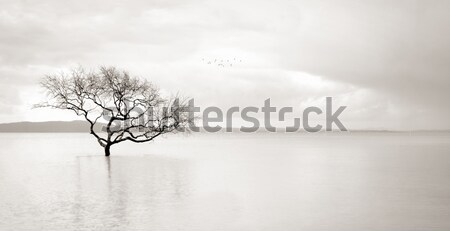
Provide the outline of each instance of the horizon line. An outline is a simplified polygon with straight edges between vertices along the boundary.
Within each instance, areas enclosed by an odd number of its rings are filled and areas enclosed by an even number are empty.
[[[403,129],[386,129],[382,128],[376,129],[377,128],[369,129],[353,129],[349,128],[348,131],[341,131],[337,129],[330,131],[323,130],[313,133],[330,132],[343,132],[341,133],[350,132],[406,132],[404,133],[411,132],[450,132],[450,129],[413,129],[409,130]],[[88,123],[84,120],[51,120],[49,121],[22,121],[14,122],[0,123],[0,125],[10,125],[24,123],[32,123],[36,124],[43,123],[70,123],[77,122]],[[275,127],[276,131],[272,133],[282,132],[289,133],[298,133],[296,132],[305,133],[311,133],[303,129],[299,130],[295,132],[285,132],[285,127]],[[272,132],[260,126],[256,132],[266,131],[267,132]],[[222,127],[219,132],[222,132],[230,128],[230,127]],[[231,127],[233,131],[238,130],[242,127],[241,126],[237,127]],[[1,131],[0,129],[0,133],[14,133],[14,131]],[[204,129],[204,127],[200,126],[195,126],[201,129]],[[27,132],[22,132],[18,131],[17,133],[25,133]],[[97,123],[100,125],[103,123]]]

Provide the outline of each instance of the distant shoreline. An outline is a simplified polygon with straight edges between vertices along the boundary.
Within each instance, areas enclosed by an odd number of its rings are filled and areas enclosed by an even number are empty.
[[[76,120],[74,121],[57,121],[35,122],[23,121],[25,122],[1,123],[0,126],[0,133],[89,133],[89,123],[85,121]],[[366,129],[366,130],[360,129],[362,130],[354,129],[356,130],[349,129],[349,132],[344,132],[337,130],[330,132],[324,131],[316,132],[319,133],[387,133],[450,133],[450,130],[413,130],[409,131],[403,130],[375,130]],[[232,133],[246,133],[244,132],[240,132],[238,128],[232,128]],[[100,133],[102,124],[97,124],[95,130]],[[272,133],[265,130],[262,128],[255,133]],[[285,133],[283,128],[277,128],[277,133]],[[228,133],[225,128],[217,133]],[[302,130],[294,133],[310,133]],[[200,128],[200,133],[208,133]]]

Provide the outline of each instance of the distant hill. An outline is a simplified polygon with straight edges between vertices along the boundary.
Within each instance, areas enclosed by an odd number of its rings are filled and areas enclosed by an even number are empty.
[[[85,133],[90,131],[89,127],[89,123],[86,121],[50,121],[46,122],[21,122],[0,124],[0,132],[39,132],[46,133],[59,132],[63,133],[64,132]],[[95,127],[95,131],[100,131],[102,125],[100,124]]]
[[[86,121],[77,120],[75,121],[58,121],[36,122],[24,122],[6,123],[0,124],[0,133],[15,133],[13,132],[22,133],[20,132],[29,133],[59,133],[87,133],[91,130],[89,128],[90,124]],[[427,133],[449,133],[450,130],[421,130],[407,131],[375,130],[352,130],[348,132],[341,132],[346,134],[355,133],[416,133],[420,134]],[[95,126],[95,131],[100,133],[102,126],[106,125],[101,123]],[[260,128],[256,133],[268,133],[264,128]],[[239,128],[232,128],[233,133],[240,133]],[[277,128],[277,132],[284,132],[284,129],[280,128]],[[226,133],[226,128],[224,128],[218,132]],[[307,133],[305,130],[301,130],[297,133]],[[200,128],[200,132],[205,133],[204,128]],[[318,133],[330,133],[328,132],[322,131]],[[338,130],[333,132],[339,132]]]

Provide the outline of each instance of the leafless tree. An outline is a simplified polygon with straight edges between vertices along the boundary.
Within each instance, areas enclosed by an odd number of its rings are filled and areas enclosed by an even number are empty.
[[[48,96],[46,102],[36,105],[36,107],[48,107],[52,108],[70,110],[83,117],[90,125],[90,132],[104,149],[105,156],[110,156],[110,146],[126,141],[138,143],[148,142],[165,133],[184,131],[193,120],[189,116],[187,109],[186,101],[180,102],[179,98],[162,98],[158,88],[146,80],[130,76],[127,72],[119,70],[113,67],[102,67],[95,71],[87,71],[80,67],[80,68],[54,75],[48,75],[42,79],[41,84]],[[103,124],[102,132],[96,131],[96,124]]]

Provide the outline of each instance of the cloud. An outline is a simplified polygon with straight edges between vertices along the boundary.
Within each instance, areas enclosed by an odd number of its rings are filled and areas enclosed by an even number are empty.
[[[271,98],[280,105],[305,105],[322,102],[326,96],[334,96],[338,103],[348,105],[347,120],[362,128],[450,128],[447,118],[450,114],[446,101],[449,96],[449,31],[448,1],[394,1],[374,0],[362,2],[353,0],[289,1],[264,2],[252,0],[210,1],[199,0],[181,1],[146,1],[142,0],[122,1],[67,1],[47,0],[43,3],[6,0],[0,4],[0,88],[3,92],[0,106],[3,112],[2,121],[12,121],[24,118],[33,119],[27,111],[27,106],[38,99],[37,82],[45,74],[81,65],[94,68],[100,65],[114,65],[128,70],[133,74],[144,76],[169,91],[179,91],[195,98],[199,104],[226,107],[236,104],[260,104],[267,98]],[[231,68],[222,69],[201,60],[234,59],[243,60]],[[5,110],[19,104],[22,109],[15,113]],[[12,89],[16,92],[30,91],[35,93],[17,95],[5,89]],[[40,112],[39,119],[45,118],[45,112]]]

